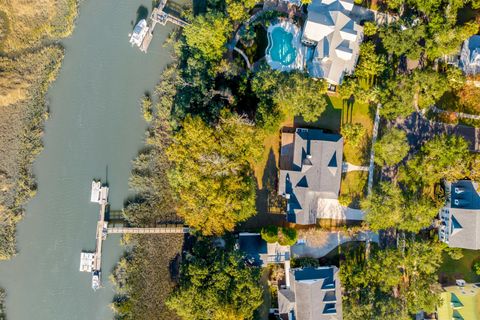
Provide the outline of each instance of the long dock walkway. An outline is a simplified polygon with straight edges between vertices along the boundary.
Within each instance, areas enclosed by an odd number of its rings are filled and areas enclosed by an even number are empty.
[[[184,234],[190,232],[190,228],[181,226],[183,227],[153,227],[149,228],[125,227],[115,227],[107,228],[107,233],[110,234]]]
[[[104,231],[105,218],[105,214],[107,203],[105,202],[106,203],[101,203],[100,208],[99,219],[97,223],[96,236],[96,244],[95,257],[93,266],[93,270],[96,271],[101,271],[102,251],[102,246],[104,238],[103,229]]]

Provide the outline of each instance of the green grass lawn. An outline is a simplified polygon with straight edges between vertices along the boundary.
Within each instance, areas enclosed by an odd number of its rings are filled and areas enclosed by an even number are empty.
[[[369,105],[356,102],[351,105],[340,97],[327,95],[327,106],[324,112],[319,117],[317,121],[313,122],[306,122],[300,117],[295,117],[295,126],[298,127],[304,126],[325,129],[340,133],[341,125],[347,123],[361,123],[367,128],[367,132],[371,134],[373,123],[373,118],[370,114]]]
[[[325,110],[315,122],[306,122],[300,117],[295,117],[295,127],[310,127],[323,129],[327,129],[334,132],[341,133],[341,129],[342,125],[349,123],[353,124],[358,123],[362,124],[366,129],[367,133],[366,137],[359,146],[353,146],[347,143],[344,145],[344,160],[356,165],[361,165],[366,164],[369,152],[370,142],[373,126],[373,116],[370,111],[369,105],[355,102],[351,105],[348,101],[336,96],[327,96],[327,107]]]
[[[443,252],[443,263],[439,270],[439,279],[442,284],[447,285],[451,285],[455,284],[455,279],[464,279],[465,281],[470,283],[475,282],[480,282],[480,276],[476,275],[472,270],[472,266],[476,261],[480,261],[480,250],[468,250],[464,249],[463,251],[464,257],[459,260],[455,260],[451,259],[447,253]]]
[[[341,183],[340,194],[341,204],[346,205],[352,208],[360,208],[360,200],[364,198],[368,179],[368,172],[362,171],[352,171],[354,172],[349,172],[342,175],[342,179]]]

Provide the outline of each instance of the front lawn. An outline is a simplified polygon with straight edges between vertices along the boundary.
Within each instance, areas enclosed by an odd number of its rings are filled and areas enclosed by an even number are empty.
[[[364,171],[353,171],[342,174],[342,177],[339,200],[342,205],[347,206],[353,208],[360,208],[360,202],[365,196],[366,192],[366,187],[368,180],[368,172]]]
[[[480,282],[480,276],[476,275],[472,270],[472,267],[475,261],[480,261],[480,250],[472,250],[462,249],[464,256],[461,260],[455,260],[451,259],[447,253],[443,252],[443,263],[439,270],[439,279],[442,284],[447,285],[451,285],[455,284],[455,280],[462,279],[469,283],[476,282]]]

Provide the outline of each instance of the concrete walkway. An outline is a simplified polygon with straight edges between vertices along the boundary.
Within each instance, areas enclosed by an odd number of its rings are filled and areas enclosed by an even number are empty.
[[[358,166],[347,162],[343,162],[342,165],[342,173],[344,173],[354,171],[369,171],[369,167],[367,166]]]
[[[439,108],[435,106],[432,106],[431,109],[433,112],[438,113],[449,113],[453,114],[458,118],[471,119],[476,120],[480,120],[480,115],[476,115],[459,112],[453,112],[444,110]]]
[[[299,236],[300,243],[291,246],[291,253],[293,257],[308,257],[319,258],[323,257],[343,243],[354,241],[362,241],[379,242],[379,238],[378,234],[371,232],[362,232],[355,236],[350,236],[344,232],[339,231],[337,232],[332,232],[316,230],[300,231]]]
[[[246,55],[242,50],[236,47],[234,47],[234,50],[240,54],[242,56],[246,63],[249,70],[253,69],[252,68],[252,67],[247,56]]]

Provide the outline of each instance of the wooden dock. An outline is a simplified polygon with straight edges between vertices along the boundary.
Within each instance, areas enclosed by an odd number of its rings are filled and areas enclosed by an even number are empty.
[[[133,227],[115,227],[107,228],[107,233],[110,234],[184,234],[190,232],[190,228],[182,226],[166,226],[164,227],[139,228]]]
[[[180,27],[184,27],[189,24],[183,20],[168,13],[164,11],[165,7],[167,3],[167,0],[161,0],[158,7],[154,8],[148,20],[149,30],[144,39],[140,48],[141,51],[146,53],[151,42],[153,38],[153,32],[157,23],[163,26],[168,22],[170,22]]]
[[[102,203],[100,207],[99,219],[97,223],[96,234],[96,246],[94,262],[93,267],[93,271],[101,271],[102,251],[102,246],[104,238],[103,229],[104,231],[105,219],[105,214],[106,208],[108,203]]]
[[[108,223],[105,219],[107,209],[109,205],[108,200],[109,188],[105,186],[102,187],[100,182],[93,181],[92,185],[91,202],[98,203],[100,207],[98,219],[96,227],[96,244],[95,253],[88,252],[82,252],[80,259],[80,272],[92,272],[92,288],[95,290],[101,286],[102,253],[103,240],[105,240],[108,234],[184,234],[192,232],[190,228],[179,224],[163,224],[159,226],[142,228],[136,227],[108,227]],[[98,276],[98,284],[96,281]]]

